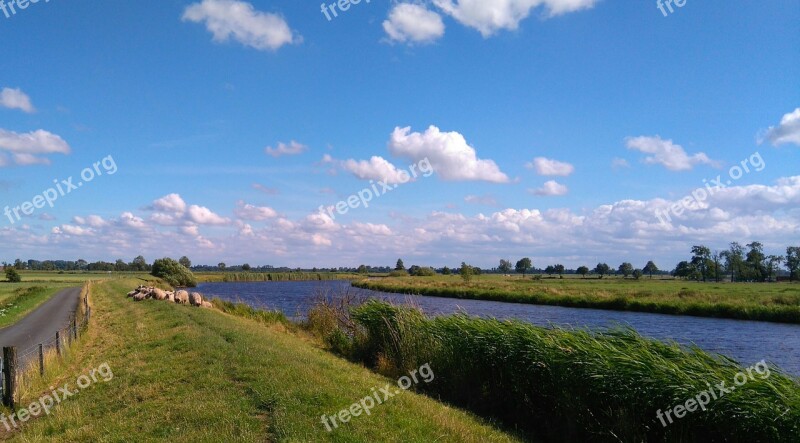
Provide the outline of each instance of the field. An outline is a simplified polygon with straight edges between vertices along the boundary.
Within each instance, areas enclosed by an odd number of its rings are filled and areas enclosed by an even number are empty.
[[[538,280],[530,277],[493,275],[474,276],[472,282],[466,283],[457,275],[439,277],[394,277],[363,279],[353,283],[358,287],[382,291],[454,298],[473,299],[572,307],[645,312],[792,323],[800,323],[800,283],[706,283],[669,279],[651,279],[644,277],[640,280],[607,277],[603,279],[574,277],[561,279],[544,277]]]
[[[323,414],[332,415],[371,394],[373,388],[379,388],[394,381],[329,354],[301,332],[290,332],[282,322],[257,321],[209,310],[152,301],[135,303],[124,296],[139,280],[112,280],[93,285],[92,298],[93,312],[92,325],[64,364],[42,380],[35,377],[20,404],[30,403],[55,384],[74,383],[78,375],[107,362],[113,373],[113,380],[94,384],[56,407],[49,416],[29,421],[13,441],[144,441],[166,440],[178,442],[248,441],[349,441],[443,441],[506,442],[518,440],[491,427],[477,417],[410,391],[396,397],[328,433],[320,421]]]

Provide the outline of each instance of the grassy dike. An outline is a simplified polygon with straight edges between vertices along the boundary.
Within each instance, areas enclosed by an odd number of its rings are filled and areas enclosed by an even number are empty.
[[[760,283],[746,284],[702,283],[677,280],[659,281],[614,278],[598,279],[523,279],[518,277],[506,278],[495,275],[475,277],[471,283],[465,283],[457,276],[415,277],[399,277],[354,281],[353,286],[377,291],[451,298],[483,300],[515,303],[654,313],[800,324],[800,284],[768,284]]]
[[[332,415],[393,381],[334,356],[279,322],[268,324],[269,319],[246,319],[216,311],[153,301],[134,303],[124,295],[138,280],[116,280],[92,284],[93,317],[91,327],[61,366],[49,370],[44,380],[35,377],[26,388],[21,405],[30,403],[54,386],[75,382],[77,376],[107,362],[113,373],[113,379],[90,386],[54,408],[49,416],[30,420],[12,441],[155,441],[197,442],[332,441],[341,442],[376,441],[505,442],[518,440],[483,423],[479,418],[408,391],[373,409],[370,416],[360,415],[333,432],[327,432],[319,420],[323,414]]]

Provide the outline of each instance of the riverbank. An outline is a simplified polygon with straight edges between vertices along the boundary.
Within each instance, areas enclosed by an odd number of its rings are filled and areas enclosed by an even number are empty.
[[[204,283],[215,282],[256,282],[279,281],[316,281],[339,280],[351,280],[363,278],[363,275],[348,273],[306,272],[263,273],[246,272],[230,273],[223,272],[213,273],[205,272],[207,273],[195,273],[198,282]]]
[[[377,291],[451,298],[498,301],[503,302],[667,314],[800,324],[800,285],[789,283],[763,283],[743,284],[690,282],[679,280],[664,280],[608,278],[604,279],[552,278],[538,279],[490,275],[474,277],[468,284],[457,276],[411,277],[393,277],[354,281],[353,286]]]
[[[412,392],[405,392],[372,409],[370,415],[360,414],[328,432],[320,417],[335,414],[397,379],[390,379],[329,354],[301,331],[293,331],[278,317],[253,315],[251,319],[226,314],[217,310],[195,308],[160,302],[132,302],[124,294],[140,280],[116,280],[93,284],[93,323],[64,364],[27,387],[19,404],[29,404],[52,386],[75,380],[76,375],[107,362],[114,378],[82,390],[54,408],[50,415],[27,422],[13,440],[110,441],[130,440],[131,435],[142,441],[352,441],[422,441],[511,442],[519,440],[488,425],[482,419]]]

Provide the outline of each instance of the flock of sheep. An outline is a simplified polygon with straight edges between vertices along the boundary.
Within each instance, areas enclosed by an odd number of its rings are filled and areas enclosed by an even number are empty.
[[[202,295],[197,292],[188,292],[184,290],[172,291],[166,291],[159,288],[151,287],[141,285],[127,294],[128,299],[132,297],[135,301],[142,301],[151,298],[155,300],[173,302],[179,304],[187,304],[198,307],[213,308],[213,306],[209,301],[204,301]]]

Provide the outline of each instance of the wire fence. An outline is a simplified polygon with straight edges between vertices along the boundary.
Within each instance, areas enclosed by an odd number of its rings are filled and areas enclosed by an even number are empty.
[[[54,353],[57,358],[62,358],[67,350],[88,327],[91,314],[91,308],[88,301],[88,288],[87,288],[80,303],[67,322],[41,343],[19,350],[15,347],[3,347],[3,353],[0,359],[0,368],[2,375],[0,382],[0,395],[3,400],[3,404],[13,408],[18,378],[21,374],[28,374],[38,369],[39,374],[43,376],[45,372],[45,366],[49,355]]]

